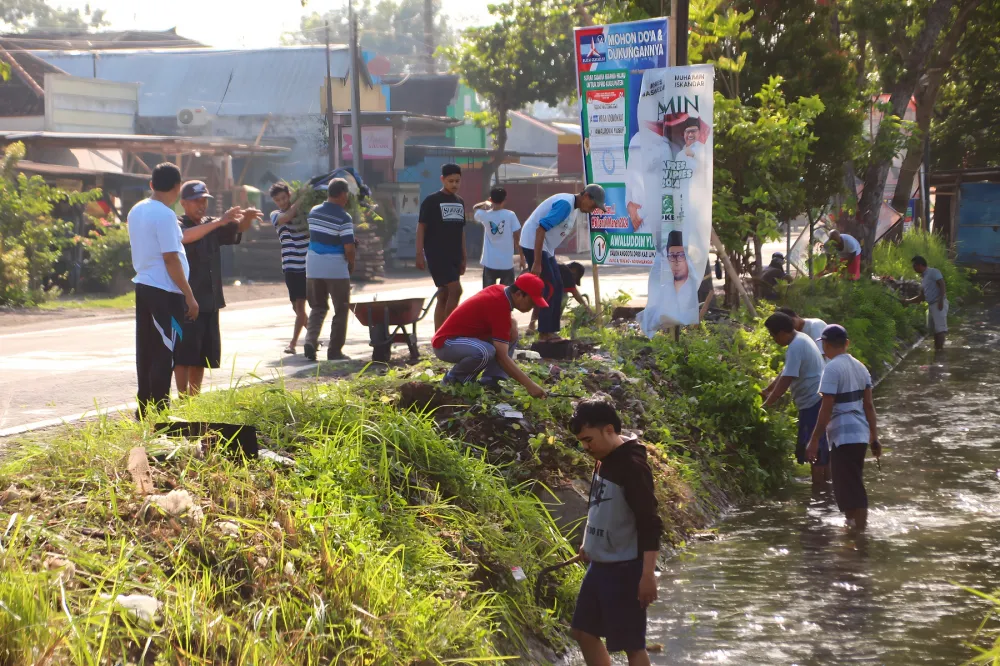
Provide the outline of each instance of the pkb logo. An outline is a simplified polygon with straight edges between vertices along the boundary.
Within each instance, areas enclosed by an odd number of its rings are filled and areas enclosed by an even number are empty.
[[[604,234],[599,233],[592,236],[592,251],[593,261],[598,264],[604,264],[608,256],[609,250],[608,240]]]

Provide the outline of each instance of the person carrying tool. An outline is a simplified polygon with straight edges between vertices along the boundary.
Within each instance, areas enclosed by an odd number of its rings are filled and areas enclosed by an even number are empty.
[[[921,277],[922,284],[920,294],[913,298],[905,300],[903,304],[913,304],[924,300],[928,303],[927,320],[928,330],[934,335],[935,345],[935,350],[939,351],[943,349],[948,328],[947,317],[949,309],[944,278],[940,270],[936,268],[928,267],[926,259],[918,255],[912,258],[912,265],[914,269]]]
[[[815,428],[806,451],[806,458],[812,462],[819,461],[820,444],[824,431],[831,447],[830,461],[835,498],[839,509],[845,514],[848,528],[860,532],[865,530],[868,512],[868,499],[863,481],[863,467],[869,443],[876,460],[880,457],[882,449],[878,440],[877,417],[872,396],[872,380],[869,372],[863,364],[847,352],[849,344],[847,331],[841,325],[833,324],[826,327],[821,337],[824,353],[829,360],[823,372],[819,388],[822,400]]]
[[[614,407],[607,399],[582,400],[575,408],[569,427],[587,453],[596,459],[592,480],[588,514],[580,556],[589,566],[580,589],[571,625],[573,637],[578,643],[588,666],[610,666],[610,652],[625,651],[630,666],[645,666],[650,664],[646,646],[646,608],[657,599],[656,566],[662,528],[652,475],[645,448],[635,436],[623,437],[621,420]]]
[[[208,199],[213,198],[203,181],[188,181],[182,186],[180,199],[184,214],[178,221],[183,232],[183,241],[190,266],[189,281],[199,304],[199,315],[195,320],[184,324],[182,338],[178,343],[175,355],[176,366],[174,372],[178,393],[182,395],[196,395],[200,392],[205,369],[218,369],[221,363],[221,336],[219,313],[225,306],[222,281],[221,246],[240,244],[243,234],[261,213],[258,209],[230,207],[221,218],[206,217]]]
[[[561,324],[563,286],[555,255],[556,250],[573,230],[577,210],[581,214],[588,214],[596,210],[604,210],[605,192],[601,185],[591,184],[578,194],[556,194],[543,201],[535,210],[524,224],[521,233],[520,244],[531,273],[542,278],[551,288],[546,297],[549,306],[539,311],[539,339],[543,341],[557,340]]]
[[[512,316],[513,309],[525,313],[536,307],[546,307],[547,303],[542,295],[545,286],[539,277],[527,273],[520,276],[512,286],[492,285],[479,292],[460,305],[451,313],[432,338],[432,346],[437,357],[444,362],[455,364],[442,380],[445,384],[473,382],[481,373],[481,384],[491,386],[511,376],[525,387],[532,397],[545,398],[547,393],[521,370],[512,358],[517,340],[517,325]]]
[[[806,335],[796,330],[794,320],[786,314],[776,312],[767,319],[764,324],[775,343],[786,348],[785,363],[781,372],[761,394],[764,399],[763,407],[768,408],[775,406],[780,398],[790,389],[798,412],[798,435],[795,453],[798,464],[806,463],[806,449],[812,435],[820,409],[821,399],[818,390],[824,367],[823,358],[815,342]],[[816,461],[812,463],[812,485],[817,488],[824,486],[829,477],[829,448],[825,435],[820,440]]]

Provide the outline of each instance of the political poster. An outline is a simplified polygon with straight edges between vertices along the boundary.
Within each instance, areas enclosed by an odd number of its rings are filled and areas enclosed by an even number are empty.
[[[710,64],[647,70],[643,76],[637,106],[638,131],[630,142],[625,188],[626,208],[640,222],[639,227],[651,233],[653,256],[648,283],[648,306],[637,318],[645,334],[651,337],[658,331],[674,326],[696,324],[699,320],[698,288],[704,275],[708,259],[712,227],[714,68]]]
[[[630,148],[638,133],[637,107],[644,71],[668,66],[669,46],[667,18],[658,18],[634,22],[578,28],[575,32],[576,56],[586,181],[604,186],[607,197],[605,213],[592,213],[590,220],[592,257],[596,264],[652,266],[655,256],[652,233],[635,210],[630,211],[626,197],[626,185],[631,157]]]

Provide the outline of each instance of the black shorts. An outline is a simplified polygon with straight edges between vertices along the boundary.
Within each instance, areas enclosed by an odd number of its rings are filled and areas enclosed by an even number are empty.
[[[796,448],[796,459],[799,464],[803,464],[807,462],[805,455],[807,447],[811,439],[818,417],[822,401],[819,401],[815,406],[798,411],[798,438]],[[824,432],[820,440],[816,465],[825,466],[829,464],[830,454],[828,441]]]
[[[305,271],[288,271],[284,273],[285,283],[288,291],[289,299],[292,303],[301,300],[307,300],[307,280]]]
[[[177,345],[175,351],[175,365],[180,366],[203,367],[211,369],[216,369],[220,367],[221,359],[221,336],[219,322],[219,311],[201,312],[194,322],[183,322],[183,337]]]
[[[838,445],[832,449],[831,456],[831,471],[835,497],[839,510],[845,511],[868,508],[868,500],[863,481],[863,470],[864,462],[867,451],[867,443]]]
[[[572,622],[572,628],[594,636],[606,638],[606,647],[609,652],[634,652],[646,649],[646,611],[638,601],[638,591],[644,563],[641,559],[615,563],[591,563],[580,589]]]
[[[449,258],[433,258],[427,255],[426,260],[429,271],[436,287],[442,288],[449,284],[460,281],[460,258],[457,260]]]

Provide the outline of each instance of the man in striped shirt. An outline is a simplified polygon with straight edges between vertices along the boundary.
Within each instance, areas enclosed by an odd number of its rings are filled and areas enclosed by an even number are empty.
[[[295,220],[298,213],[298,203],[292,203],[290,189],[287,183],[280,181],[271,186],[269,194],[279,209],[271,213],[271,221],[277,231],[281,248],[282,269],[290,300],[296,316],[292,340],[284,351],[294,355],[300,334],[307,322],[306,306],[307,298],[306,265],[306,256],[309,240],[308,229],[295,225]]]
[[[881,446],[878,440],[876,413],[872,396],[872,382],[870,374],[863,364],[847,352],[849,343],[847,332],[841,325],[832,324],[825,328],[820,339],[824,354],[829,360],[823,371],[818,390],[822,398],[815,428],[806,451],[806,458],[812,462],[818,461],[820,441],[824,432],[831,448],[830,461],[835,498],[839,508],[846,516],[848,528],[860,532],[865,530],[868,512],[868,499],[863,482],[863,468],[868,444],[877,460],[881,454]]]
[[[349,184],[345,179],[335,178],[328,184],[328,200],[312,209],[308,216],[309,242],[306,260],[307,298],[310,307],[304,351],[305,358],[316,361],[316,352],[319,342],[319,335],[329,308],[329,299],[333,300],[334,314],[331,325],[330,342],[326,359],[334,361],[350,360],[342,353],[347,331],[350,299],[350,275],[354,268],[355,258],[355,245],[352,219],[345,209],[349,198]]]

